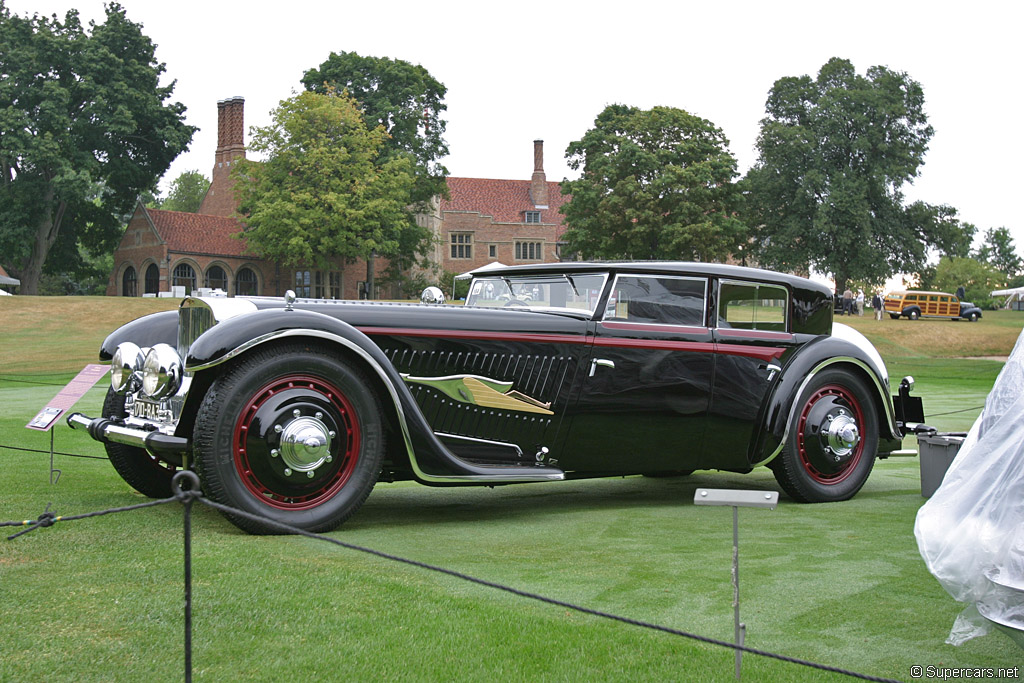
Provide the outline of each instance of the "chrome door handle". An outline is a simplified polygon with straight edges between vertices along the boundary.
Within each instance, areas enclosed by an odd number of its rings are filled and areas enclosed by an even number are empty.
[[[777,373],[781,372],[781,366],[774,364],[767,364],[766,368],[768,372],[767,381],[772,381]]]
[[[595,375],[596,369],[599,366],[614,369],[615,365],[613,361],[606,359],[592,359],[589,373],[589,377],[593,377]]]

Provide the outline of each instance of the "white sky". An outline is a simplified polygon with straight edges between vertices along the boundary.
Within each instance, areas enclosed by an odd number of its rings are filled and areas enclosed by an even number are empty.
[[[980,230],[1004,226],[1012,230],[1019,255],[1024,253],[1024,229],[1017,195],[1022,145],[1020,133],[1022,53],[1018,43],[1024,11],[1019,3],[984,0],[971,2],[876,0],[836,3],[825,0],[760,2],[619,1],[407,2],[334,2],[311,0],[228,2],[221,0],[121,0],[129,15],[157,45],[157,57],[177,83],[172,99],[187,105],[187,122],[200,128],[188,152],[176,159],[163,183],[192,168],[210,176],[216,142],[216,101],[237,95],[246,98],[246,127],[268,125],[270,109],[299,89],[303,71],[320,65],[333,50],[396,58],[420,64],[446,86],[448,159],[443,160],[452,176],[529,179],[533,167],[532,140],[545,140],[545,168],[549,181],[572,176],[563,159],[567,144],[580,138],[607,104],[620,103],[645,108],[660,105],[678,107],[709,120],[724,131],[743,174],[755,160],[755,142],[768,91],[778,77],[812,75],[832,56],[850,59],[860,74],[874,64],[905,72],[924,87],[927,114],[935,130],[920,176],[906,192],[909,198],[953,206]],[[63,13],[76,6],[85,21],[104,19],[102,0],[6,0],[11,13]]]

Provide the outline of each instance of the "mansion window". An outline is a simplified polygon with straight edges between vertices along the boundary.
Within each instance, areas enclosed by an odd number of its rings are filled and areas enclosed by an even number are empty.
[[[147,268],[145,274],[145,293],[152,294],[156,294],[159,290],[159,284],[160,276],[159,269],[156,264],[151,263]]]
[[[226,292],[228,279],[224,269],[219,266],[213,265],[207,271],[205,281],[205,287],[213,289],[220,289]]]
[[[473,257],[472,252],[472,247],[473,233],[450,233],[450,238],[451,258],[456,259],[470,259]]]
[[[258,295],[258,279],[256,274],[251,268],[243,267],[237,272],[235,286],[235,294],[238,296],[254,296]]]
[[[124,271],[122,281],[122,296],[129,297],[133,297],[137,296],[137,274],[135,268],[129,265],[128,268]]]
[[[525,214],[524,222],[530,224],[537,224],[541,223],[541,211],[526,211]]]
[[[196,287],[196,274],[194,269],[189,264],[181,263],[173,269],[172,282],[173,286],[184,286],[186,295],[191,294]]]
[[[305,298],[316,298],[321,299],[328,298],[339,299],[342,295],[342,273],[338,271],[316,271],[295,271],[295,291],[297,296]]]
[[[543,242],[523,242],[517,241],[515,244],[515,260],[543,260]]]

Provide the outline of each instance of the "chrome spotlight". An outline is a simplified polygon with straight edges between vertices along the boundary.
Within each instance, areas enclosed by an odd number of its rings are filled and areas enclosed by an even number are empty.
[[[433,286],[431,286],[424,289],[420,299],[422,303],[429,304],[441,304],[445,303],[445,298],[444,294],[440,288]]]
[[[140,373],[142,372],[145,357],[139,346],[131,342],[124,342],[119,344],[113,356],[111,365],[110,374],[111,387],[116,393],[121,394],[138,389]]]
[[[162,343],[154,346],[145,357],[142,374],[142,390],[145,395],[154,399],[161,399],[176,393],[181,384],[182,374],[182,365],[176,349],[167,344]]]

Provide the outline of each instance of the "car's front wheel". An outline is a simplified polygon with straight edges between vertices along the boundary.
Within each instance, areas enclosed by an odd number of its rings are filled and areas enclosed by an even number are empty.
[[[971,322],[975,322],[978,320],[979,316],[977,312],[973,312],[968,315],[968,320]]]
[[[770,465],[780,486],[798,502],[831,502],[849,499],[861,489],[873,468],[878,442],[878,420],[868,387],[859,377],[841,369],[828,369],[816,375],[798,398],[783,451]]]
[[[315,533],[335,529],[362,505],[377,481],[383,452],[383,428],[380,404],[362,372],[331,348],[298,343],[260,347],[238,361],[214,382],[199,408],[193,437],[204,490],[215,501],[243,511]],[[227,517],[239,528],[252,533],[283,533],[279,526],[228,513]]]
[[[912,320],[916,320],[920,317],[920,313],[916,310],[911,310],[907,315],[908,319]]]
[[[136,490],[150,498],[169,498],[172,494],[171,481],[177,469],[174,465],[158,459],[150,454],[146,449],[113,442],[103,443],[109,460],[123,480]],[[125,408],[126,396],[108,389],[102,412],[103,417],[122,418],[128,415]]]

